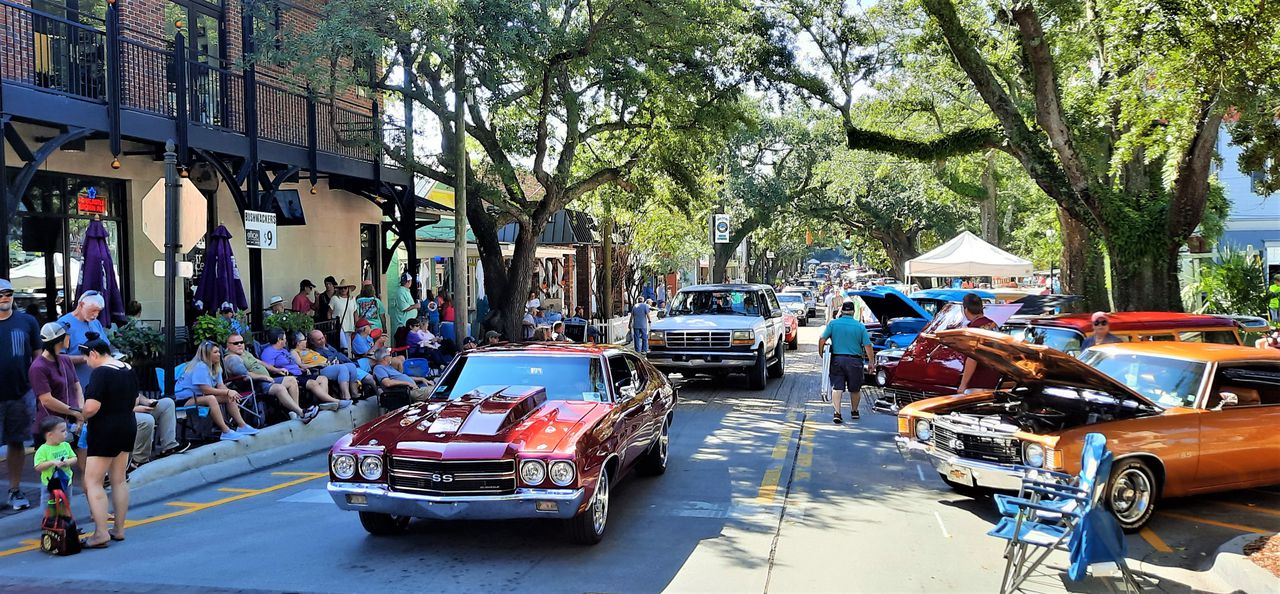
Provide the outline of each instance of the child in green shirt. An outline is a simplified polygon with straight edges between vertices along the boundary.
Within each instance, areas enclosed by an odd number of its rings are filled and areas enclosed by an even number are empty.
[[[60,468],[66,473],[68,481],[66,486],[68,497],[70,488],[70,479],[73,473],[72,468],[76,462],[76,456],[70,444],[66,442],[67,430],[66,420],[52,416],[44,419],[39,427],[40,433],[44,436],[45,442],[36,450],[34,458],[35,469],[41,473],[41,485],[47,485],[55,468]]]

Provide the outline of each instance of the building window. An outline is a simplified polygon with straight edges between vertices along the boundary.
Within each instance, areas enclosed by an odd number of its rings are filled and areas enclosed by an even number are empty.
[[[1264,196],[1268,194],[1263,190],[1262,186],[1265,181],[1265,174],[1261,171],[1254,171],[1249,174],[1251,185],[1251,191],[1256,194]]]
[[[34,176],[14,215],[10,232],[10,280],[15,290],[15,305],[23,309],[30,307],[39,320],[46,322],[70,310],[68,304],[80,282],[80,268],[84,238],[89,223],[96,218],[102,221],[108,233],[108,243],[119,285],[126,300],[130,297],[128,260],[122,251],[127,244],[125,237],[124,183],[118,180],[61,174],[41,171]],[[13,176],[18,171],[10,167],[9,172]]]

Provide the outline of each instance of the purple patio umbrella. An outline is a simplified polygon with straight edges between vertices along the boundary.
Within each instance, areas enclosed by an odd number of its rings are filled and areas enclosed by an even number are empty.
[[[108,232],[100,220],[92,220],[88,226],[82,248],[83,262],[81,268],[81,277],[75,294],[76,300],[88,290],[98,291],[104,301],[103,314],[108,324],[113,321],[123,325],[127,320],[124,310],[124,303],[118,284],[113,262],[107,242]]]
[[[207,243],[202,272],[197,287],[195,298],[202,305],[200,309],[206,312],[214,312],[224,303],[229,303],[239,310],[248,309],[248,304],[230,243],[231,235],[224,225],[219,225],[213,232]]]

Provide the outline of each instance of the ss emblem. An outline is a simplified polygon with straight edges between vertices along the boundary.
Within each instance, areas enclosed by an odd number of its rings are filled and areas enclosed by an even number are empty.
[[[443,483],[451,483],[454,479],[453,475],[445,474],[432,473],[427,475],[428,480],[432,482]]]

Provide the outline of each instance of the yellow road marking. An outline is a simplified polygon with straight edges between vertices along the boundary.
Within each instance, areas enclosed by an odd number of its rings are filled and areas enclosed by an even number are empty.
[[[125,528],[145,525],[183,516],[260,495],[302,484],[323,477],[328,477],[327,473],[301,472],[273,472],[272,475],[291,476],[298,476],[302,477],[276,485],[256,490],[250,490],[207,503],[196,503],[185,505],[179,510],[139,520],[126,520]],[[0,551],[0,557],[36,550],[40,547],[38,543],[32,545],[28,545]]]
[[[1172,549],[1157,535],[1148,527],[1144,527],[1139,532],[1140,536],[1155,550],[1162,553],[1171,553]]]
[[[1270,509],[1257,506],[1251,506],[1244,504],[1221,501],[1216,501],[1215,504],[1258,513],[1280,517],[1280,511]]]
[[[167,502],[164,504],[168,506],[179,507],[200,507],[205,504],[200,503],[177,501],[172,502]]]
[[[1265,530],[1249,526],[1213,520],[1192,515],[1166,511],[1159,514],[1164,517],[1171,517],[1187,521],[1226,528],[1245,532],[1261,534],[1272,534],[1274,531]]]
[[[253,489],[235,488],[219,488],[216,490],[220,492],[231,493],[250,493],[257,491]]]
[[[773,450],[772,457],[774,459],[783,459],[790,448],[790,440],[794,430],[792,429],[784,429],[779,435],[778,441]]]
[[[25,539],[20,541],[21,544],[39,546],[40,542],[38,540],[30,539]]]
[[[781,468],[771,468],[766,473],[763,479],[757,495],[757,501],[764,503],[771,503],[774,499],[781,475]]]

